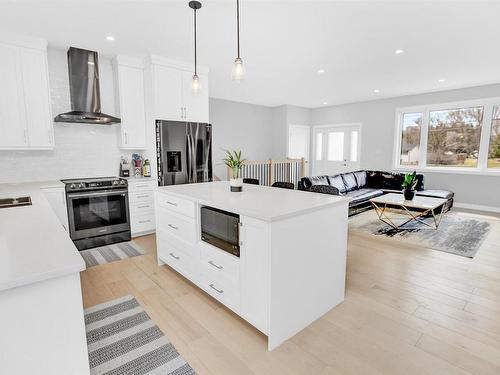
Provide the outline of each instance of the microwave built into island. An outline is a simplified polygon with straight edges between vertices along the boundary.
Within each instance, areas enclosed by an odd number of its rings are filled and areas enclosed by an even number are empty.
[[[268,349],[272,350],[326,313],[344,299],[346,267],[348,200],[343,197],[245,184],[242,193],[231,193],[228,181],[158,187],[155,194],[157,222],[157,255],[159,265],[167,264],[268,336]]]

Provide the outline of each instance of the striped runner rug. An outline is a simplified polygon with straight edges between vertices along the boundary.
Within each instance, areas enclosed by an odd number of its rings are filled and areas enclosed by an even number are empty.
[[[85,319],[90,369],[90,375],[133,375],[154,374],[191,375],[196,373],[184,360],[173,346],[149,317],[141,306],[133,296],[130,295],[91,307],[85,310]]]
[[[81,251],[80,254],[83,258],[86,264],[87,268],[101,264],[104,264],[135,256],[144,255],[145,251],[140,247],[131,241],[130,241],[89,249]]]

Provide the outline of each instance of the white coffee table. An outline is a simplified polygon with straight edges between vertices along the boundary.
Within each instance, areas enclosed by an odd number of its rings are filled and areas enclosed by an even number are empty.
[[[419,196],[415,196],[413,200],[405,200],[404,195],[396,193],[390,193],[369,200],[381,221],[389,225],[395,229],[400,229],[405,225],[413,221],[415,221],[433,229],[438,229],[445,210],[446,199],[426,197]],[[388,213],[396,211],[403,216],[402,222],[398,224],[395,218],[388,216]],[[425,222],[422,218],[430,214],[432,215],[433,223]],[[440,213],[436,215],[436,210],[441,207]]]

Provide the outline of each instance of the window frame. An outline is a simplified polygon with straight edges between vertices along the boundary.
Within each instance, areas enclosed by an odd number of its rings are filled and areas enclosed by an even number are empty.
[[[395,170],[404,171],[431,172],[463,174],[500,175],[500,168],[488,168],[488,157],[492,125],[493,109],[496,106],[500,106],[500,97],[490,98],[462,101],[431,104],[396,108],[395,115],[395,132],[393,154],[393,165]],[[427,149],[429,126],[429,113],[433,111],[438,111],[474,107],[483,106],[483,121],[481,125],[481,134],[477,167],[451,167],[427,166]],[[403,113],[422,113],[422,122],[420,138],[419,163],[417,166],[405,166],[400,163],[402,142],[403,118]]]

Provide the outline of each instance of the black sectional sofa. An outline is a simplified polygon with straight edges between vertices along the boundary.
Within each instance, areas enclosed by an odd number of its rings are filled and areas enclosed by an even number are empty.
[[[354,215],[367,210],[371,208],[370,199],[388,193],[393,192],[402,193],[402,185],[404,178],[404,173],[396,173],[380,171],[368,171],[362,170],[343,174],[339,174],[328,176],[327,175],[302,178],[298,185],[299,190],[310,191],[313,185],[326,185],[331,187],[327,189],[331,194],[342,195],[351,198],[349,206],[349,216]],[[453,201],[454,193],[446,190],[425,190],[424,185],[424,177],[421,173],[417,175],[418,182],[416,188],[416,195],[446,199],[448,201],[444,208],[447,212],[453,205]]]

